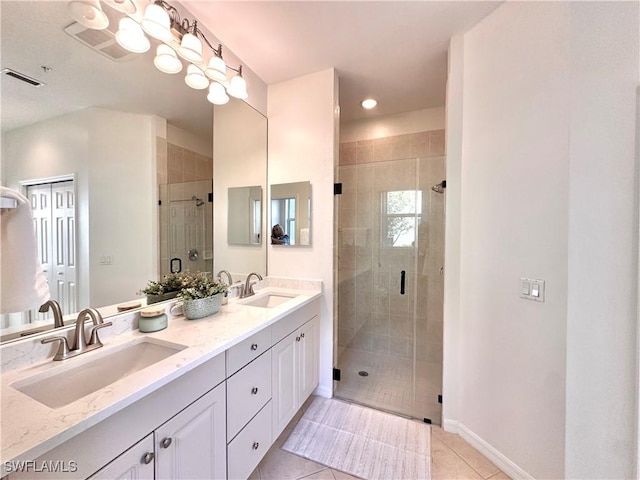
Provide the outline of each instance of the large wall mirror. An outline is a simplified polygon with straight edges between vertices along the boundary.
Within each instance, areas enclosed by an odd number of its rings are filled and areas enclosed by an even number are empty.
[[[214,231],[219,220],[211,221],[218,200],[226,207],[227,188],[234,185],[213,182],[213,118],[220,110],[241,111],[264,131],[259,140],[247,139],[257,132],[251,127],[235,135],[215,136],[221,150],[234,150],[233,143],[249,144],[264,141],[260,166],[256,157],[246,160],[258,179],[244,185],[266,185],[266,118],[242,101],[233,98],[227,105],[214,107],[206,101],[206,92],[189,89],[184,83],[184,75],[167,75],[154,68],[155,42],[145,54],[129,54],[114,43],[112,33],[91,47],[82,43],[84,29],[75,24],[64,2],[36,1],[2,2],[1,29],[1,65],[44,83],[38,89],[13,77],[2,77],[1,90],[2,162],[0,184],[23,193],[36,192],[39,198],[54,198],[56,189],[65,188],[73,195],[72,222],[76,229],[63,246],[48,246],[50,252],[75,250],[75,260],[65,267],[68,278],[57,277],[59,269],[48,272],[57,276],[49,282],[55,298],[59,293],[65,316],[87,307],[106,307],[142,297],[136,293],[167,270],[175,249],[181,253],[184,269],[215,271]],[[170,244],[169,223],[161,211],[164,206],[168,216],[187,217],[192,210],[198,214],[197,245]],[[24,322],[52,323],[34,307],[32,312],[18,312],[1,316],[0,340],[11,340],[34,327]],[[257,269],[266,274],[266,253],[251,264],[234,265],[232,257],[225,260],[223,268],[245,274]],[[117,30],[117,14],[103,2],[103,9],[110,18],[110,32]],[[236,168],[241,168],[244,158],[235,156]],[[116,313],[115,308],[103,308],[104,314]],[[185,232],[192,227],[184,225],[174,230]],[[93,31],[90,41],[94,42],[100,31]],[[49,213],[49,225],[58,220]]]
[[[311,200],[312,194],[310,181],[271,185],[270,195],[271,199],[271,244],[287,246],[310,246],[312,238],[311,223]]]

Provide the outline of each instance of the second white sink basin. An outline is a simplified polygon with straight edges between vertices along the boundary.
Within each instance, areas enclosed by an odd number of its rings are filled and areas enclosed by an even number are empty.
[[[264,294],[258,294],[254,296],[247,299],[240,301],[244,305],[266,308],[272,308],[280,305],[296,297],[297,295],[280,294],[272,293],[266,293]]]
[[[48,371],[14,383],[10,386],[24,393],[35,400],[51,408],[60,408],[114,383],[119,380],[150,366],[188,347],[151,338],[144,338],[102,352],[98,350],[84,361],[83,355],[65,361],[65,365],[55,369],[54,373]]]

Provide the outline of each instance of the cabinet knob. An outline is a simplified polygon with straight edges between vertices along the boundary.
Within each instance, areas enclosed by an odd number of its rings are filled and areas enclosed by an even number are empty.
[[[301,338],[300,336],[297,336],[296,339],[297,342],[300,342]]]
[[[305,337],[305,333],[301,333],[300,337],[301,335],[301,338],[303,338]]]
[[[167,448],[171,445],[172,441],[173,440],[169,437],[167,437],[162,440],[161,440],[160,444],[162,448]]]
[[[251,349],[252,351],[256,351],[258,348],[258,344],[255,343],[251,345]]]
[[[148,452],[146,453],[145,453],[141,460],[143,464],[149,464],[153,461],[154,457],[154,453],[152,452]]]
[[[256,450],[259,448],[259,442],[254,442],[252,447],[255,451]]]
[[[258,387],[253,387],[251,391],[252,394],[255,395],[258,393]]]

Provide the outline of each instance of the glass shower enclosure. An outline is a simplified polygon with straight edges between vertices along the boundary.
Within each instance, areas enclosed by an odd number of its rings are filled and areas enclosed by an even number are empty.
[[[442,358],[442,327],[444,256],[444,189],[431,189],[445,178],[445,156],[429,154],[428,132],[424,132],[427,138],[427,147],[422,156],[409,157],[401,147],[409,141],[415,144],[419,134],[341,145],[341,153],[338,180],[342,185],[342,194],[336,197],[336,215],[338,226],[338,318],[337,367],[340,372],[340,381],[335,382],[335,397],[438,424],[441,418]],[[387,148],[390,142],[396,142],[396,148]]]

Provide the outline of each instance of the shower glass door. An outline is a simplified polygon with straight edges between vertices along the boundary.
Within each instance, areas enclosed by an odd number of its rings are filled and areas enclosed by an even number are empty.
[[[338,246],[338,337],[337,366],[342,377],[335,385],[335,396],[344,399],[438,424],[441,417],[441,406],[438,400],[442,383],[442,323],[444,240],[444,195],[433,191],[431,187],[444,179],[444,156],[424,157],[372,161],[339,166],[338,177],[342,185],[342,195],[337,196]]]

